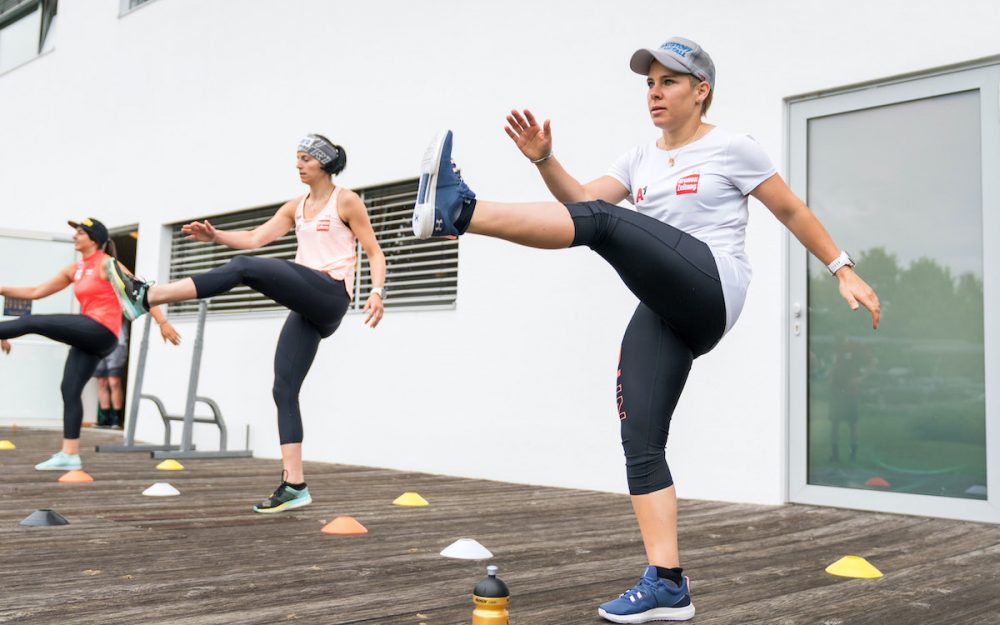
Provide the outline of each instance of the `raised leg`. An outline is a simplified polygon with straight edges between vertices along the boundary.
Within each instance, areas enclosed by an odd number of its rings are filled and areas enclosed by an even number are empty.
[[[569,247],[573,243],[574,233],[574,224],[565,205],[555,202],[523,203],[507,203],[478,201],[467,232],[503,239],[522,245],[542,249],[560,249]]]

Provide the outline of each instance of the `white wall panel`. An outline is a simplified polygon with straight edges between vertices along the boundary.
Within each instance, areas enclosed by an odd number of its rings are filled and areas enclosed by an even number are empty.
[[[631,51],[680,33],[710,50],[719,69],[717,95],[709,121],[754,134],[783,170],[783,97],[1000,53],[1000,5],[990,0],[967,1],[956,8],[925,0],[827,4],[782,0],[763,3],[563,0],[548,2],[300,2],[161,0],[119,19],[117,0],[62,3],[55,51],[0,78],[0,224],[42,230],[60,229],[68,216],[92,213],[110,225],[140,222],[139,270],[163,278],[162,223],[278,202],[301,192],[294,170],[294,143],[304,132],[320,131],[346,146],[350,160],[340,183],[358,187],[415,176],[425,143],[445,125],[456,131],[456,158],[479,197],[513,200],[544,199],[545,187],[502,132],[504,114],[515,105],[552,118],[558,156],[582,180],[597,176],[624,150],[655,135],[644,109],[644,81],[626,68]],[[540,252],[470,237],[461,242],[459,303],[454,311],[391,313],[374,333],[353,316],[322,347],[302,394],[308,459],[404,468],[523,482],[623,491],[625,484],[613,399],[617,345],[635,302],[608,267],[586,251]],[[756,272],[742,320],[716,351],[697,362],[674,421],[668,454],[681,496],[772,503],[785,498],[784,231],[766,211],[754,205],[747,244]],[[210,319],[200,390],[219,399],[233,430],[233,444],[242,443],[242,423],[251,423],[255,454],[277,456],[276,431],[270,400],[271,360],[281,318]],[[183,401],[188,351],[155,346],[146,387],[176,405]],[[147,419],[138,430],[146,439],[159,439],[159,424]]]

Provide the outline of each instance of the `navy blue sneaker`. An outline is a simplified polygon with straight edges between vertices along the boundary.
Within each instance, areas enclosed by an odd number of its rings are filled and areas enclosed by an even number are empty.
[[[679,587],[672,582],[658,578],[655,566],[648,566],[644,574],[634,586],[616,599],[602,604],[597,612],[602,617],[615,623],[642,623],[658,620],[678,621],[691,619],[696,613],[688,589],[689,583],[686,575]]]
[[[414,235],[419,239],[434,237],[455,238],[464,232],[471,220],[472,212],[475,206],[475,193],[471,191],[457,172],[451,158],[452,141],[453,135],[449,129],[439,134],[428,147],[423,159],[417,198],[412,218]]]

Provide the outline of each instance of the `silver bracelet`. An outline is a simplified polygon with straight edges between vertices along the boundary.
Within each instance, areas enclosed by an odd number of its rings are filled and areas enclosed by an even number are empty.
[[[545,156],[540,158],[536,160],[531,160],[530,162],[537,165],[546,161],[554,156],[554,152],[550,151],[550,153]]]

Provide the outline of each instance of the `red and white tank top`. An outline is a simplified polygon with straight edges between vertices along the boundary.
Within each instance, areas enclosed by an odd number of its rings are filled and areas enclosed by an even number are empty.
[[[308,221],[304,217],[304,206],[307,195],[301,198],[295,211],[295,229],[298,245],[295,263],[326,273],[335,279],[344,281],[348,295],[353,298],[355,268],[357,261],[357,242],[353,232],[340,218],[336,208],[341,187],[336,187],[323,209]]]
[[[122,324],[122,313],[120,304],[109,282],[101,277],[101,265],[109,256],[101,251],[97,251],[77,262],[76,268],[73,276],[74,294],[81,307],[81,314],[90,317],[114,333],[116,337],[120,335]]]

